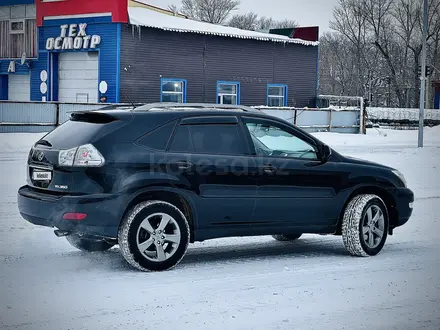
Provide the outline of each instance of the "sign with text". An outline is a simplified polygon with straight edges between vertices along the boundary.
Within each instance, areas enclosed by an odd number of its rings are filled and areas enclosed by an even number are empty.
[[[46,41],[46,50],[69,50],[92,49],[96,49],[101,42],[101,37],[98,35],[88,35],[86,31],[87,25],[85,22],[80,24],[72,24],[68,25],[66,24],[60,26],[61,32],[59,37],[53,38],[48,38]]]

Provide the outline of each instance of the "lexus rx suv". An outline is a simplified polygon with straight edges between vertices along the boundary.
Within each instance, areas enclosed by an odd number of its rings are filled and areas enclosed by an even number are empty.
[[[185,255],[189,243],[222,237],[272,235],[277,241],[295,241],[304,233],[341,235],[346,249],[351,255],[364,257],[378,254],[395,228],[404,225],[412,214],[414,195],[407,187],[403,175],[396,170],[379,164],[343,156],[313,136],[286,121],[247,107],[203,104],[147,104],[134,109],[106,109],[73,113],[69,120],[37,141],[30,151],[27,163],[27,184],[18,190],[18,209],[23,218],[36,225],[55,228],[57,237],[65,236],[70,244],[83,251],[104,251],[117,244],[125,260],[137,269],[155,271],[166,270],[176,266]]]

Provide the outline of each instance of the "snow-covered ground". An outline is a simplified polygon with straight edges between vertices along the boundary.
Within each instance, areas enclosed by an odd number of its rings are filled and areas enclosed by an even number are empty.
[[[425,149],[417,149],[417,131],[369,130],[367,136],[320,133],[315,134],[342,153],[384,163],[402,170],[416,195],[414,214],[407,226],[397,229],[379,256],[363,259],[350,257],[344,248],[341,237],[306,235],[296,243],[280,243],[269,237],[233,238],[209,241],[192,245],[182,263],[172,271],[159,273],[143,273],[131,269],[120,255],[117,247],[105,253],[86,254],[75,250],[62,238],[56,238],[51,229],[35,227],[25,222],[17,213],[16,192],[25,179],[25,162],[29,148],[42,134],[0,134],[0,329],[128,329],[366,329],[440,329],[440,206],[440,128],[425,129]]]

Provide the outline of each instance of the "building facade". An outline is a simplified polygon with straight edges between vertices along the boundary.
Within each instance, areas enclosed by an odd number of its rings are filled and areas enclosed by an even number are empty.
[[[132,0],[33,0],[6,0],[0,4],[0,99],[22,101],[54,101],[78,103],[157,102],[202,102],[232,104],[309,107],[315,107],[318,85],[318,28],[275,31],[279,34],[246,31],[189,20],[182,15]]]

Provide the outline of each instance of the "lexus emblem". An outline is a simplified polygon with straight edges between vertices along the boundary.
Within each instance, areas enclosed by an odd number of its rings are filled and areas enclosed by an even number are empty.
[[[40,151],[37,155],[37,160],[41,162],[44,158],[44,153]]]

